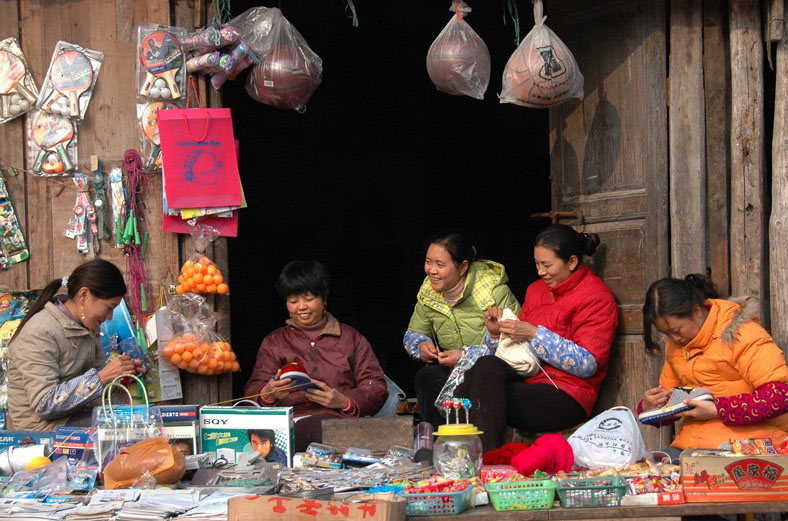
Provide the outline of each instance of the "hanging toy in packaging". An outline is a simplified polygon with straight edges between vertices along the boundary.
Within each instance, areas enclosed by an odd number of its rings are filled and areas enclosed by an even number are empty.
[[[97,217],[97,222],[98,232],[97,239],[102,240],[107,238],[111,233],[110,221],[107,217],[107,202],[106,198],[104,176],[97,156],[91,156],[91,169],[92,173],[90,181],[90,186],[93,192],[93,204]],[[100,252],[100,244],[97,240],[96,245],[96,252]]]
[[[60,174],[74,170],[76,162],[77,146],[74,126],[72,120],[67,117],[40,110],[28,113],[27,120],[28,160],[33,166],[32,170],[37,173],[42,171],[46,174]]]
[[[534,13],[535,25],[509,59],[504,70],[500,103],[510,103],[533,108],[543,108],[555,106],[573,98],[583,99],[583,78],[573,54],[557,35],[544,24],[546,18],[543,14],[542,0],[534,0]]]
[[[186,84],[186,76],[185,57],[180,41],[185,35],[185,29],[177,27],[166,27],[153,24],[143,24],[138,27],[138,75],[139,95],[143,97],[175,100],[182,97]]]
[[[0,41],[0,123],[4,123],[21,115],[33,109],[38,95],[38,91],[23,53],[16,38],[8,38]]]
[[[56,115],[77,118],[80,122],[84,117],[97,80],[99,71],[104,59],[104,53],[59,40],[56,46],[38,98],[38,106]]]
[[[160,355],[169,360],[180,368],[192,373],[211,375],[240,371],[240,366],[230,345],[214,330],[218,315],[211,310],[204,297],[191,293],[187,293],[173,298],[169,303],[162,317],[169,325],[175,336],[160,348]]]
[[[145,104],[137,104],[137,113],[139,121],[141,133],[141,150],[143,158],[143,166],[148,169],[161,169],[159,125],[157,115],[160,110],[166,110],[176,108],[180,108],[176,104],[166,101],[152,101]]]
[[[74,214],[70,222],[69,228],[66,230],[65,235],[77,241],[77,250],[81,253],[89,253],[98,233],[96,214],[90,200],[88,183],[84,174],[80,173],[75,173],[73,179],[76,189],[76,200],[73,210]]]
[[[491,69],[489,52],[485,43],[463,18],[472,10],[464,2],[455,0],[449,10],[456,12],[429,48],[426,65],[430,79],[440,91],[454,95],[465,95],[482,100],[488,85]]]
[[[278,108],[293,109],[301,113],[306,112],[306,104],[322,80],[322,60],[308,45],[302,36],[281,13],[278,9],[271,9],[275,14],[270,35],[271,41],[270,51],[264,55],[258,55],[260,63],[255,66],[247,81],[247,92],[255,100]]]
[[[126,214],[125,195],[122,178],[122,170],[118,167],[114,167],[110,172],[109,178],[110,182],[110,199],[112,211],[112,217],[114,225],[114,230],[116,238],[116,248],[123,248],[124,246],[122,238],[124,231],[123,227],[126,219]]]
[[[249,52],[249,48],[244,42],[240,42],[228,55],[230,62],[230,67],[213,75],[211,79],[211,84],[213,88],[218,90],[230,76],[240,73],[243,70],[250,66],[258,63],[258,58]]]
[[[220,52],[215,51],[204,54],[195,56],[187,60],[186,67],[187,73],[193,73],[214,68],[219,64],[219,60],[221,56]]]
[[[207,27],[199,31],[188,34],[182,41],[182,47],[185,52],[193,52],[197,54],[204,54],[235,43],[239,40],[239,33],[232,27],[228,26],[223,28],[211,27]]]
[[[221,234],[217,229],[204,224],[197,224],[191,233],[195,247],[195,253],[183,264],[176,288],[176,294],[193,293],[211,293],[226,294],[230,291],[228,285],[218,267],[204,253],[209,244]]]
[[[28,258],[29,253],[22,230],[20,226],[13,207],[2,175],[0,175],[0,269],[5,269]]]

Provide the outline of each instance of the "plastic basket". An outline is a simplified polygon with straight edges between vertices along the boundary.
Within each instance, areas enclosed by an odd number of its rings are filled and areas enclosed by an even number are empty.
[[[538,480],[536,481],[523,481],[509,482],[487,483],[485,487],[490,497],[491,502],[496,511],[548,509],[552,507],[557,486],[555,482],[548,480]]]
[[[621,498],[628,488],[625,479],[619,476],[614,477],[579,479],[567,479],[560,482],[557,489],[561,503],[564,508],[580,508],[613,507],[620,506]]]
[[[455,492],[445,492],[406,494],[401,495],[407,500],[407,507],[405,515],[410,517],[421,516],[444,515],[454,515],[462,513],[470,507],[474,492],[474,487],[470,486],[464,490]]]

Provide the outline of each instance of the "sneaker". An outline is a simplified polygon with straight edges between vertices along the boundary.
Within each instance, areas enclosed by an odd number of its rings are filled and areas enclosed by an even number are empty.
[[[638,418],[641,423],[651,425],[672,419],[677,414],[694,408],[682,402],[688,399],[709,401],[713,401],[714,399],[710,392],[706,388],[677,387],[673,391],[668,401],[664,406],[641,413]]]

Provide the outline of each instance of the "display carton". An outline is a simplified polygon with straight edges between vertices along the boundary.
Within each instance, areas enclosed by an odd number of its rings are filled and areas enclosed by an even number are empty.
[[[686,502],[739,502],[762,501],[788,501],[788,456],[776,455],[732,455],[723,451],[702,449],[687,449],[681,455],[682,483]]]
[[[72,460],[80,460],[85,450],[89,448],[95,450],[95,444],[90,444],[89,427],[81,427],[59,426],[55,428],[53,445],[54,449],[52,460],[65,456]]]
[[[2,430],[0,433],[0,453],[10,447],[14,447],[37,444],[52,445],[54,432],[48,431],[43,432],[31,431],[18,431]]]
[[[255,452],[253,445],[262,436],[274,434],[275,444],[263,457],[270,462],[278,461],[291,467],[294,449],[293,432],[293,407],[233,407],[207,406],[200,409],[201,452],[214,452],[218,458],[224,457],[228,462],[235,464],[239,462],[238,454]]]
[[[300,521],[305,520],[324,521],[341,519],[348,521],[404,521],[407,503],[403,498],[388,494],[367,494],[367,498],[355,497],[353,502],[335,501],[324,501],[293,497],[271,496],[242,496],[230,498],[228,502],[228,521],[257,521],[261,520],[282,521]]]

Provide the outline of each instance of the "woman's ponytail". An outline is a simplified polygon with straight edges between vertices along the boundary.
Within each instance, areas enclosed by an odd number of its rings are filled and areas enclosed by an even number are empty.
[[[38,298],[30,308],[28,312],[20,323],[9,342],[12,342],[19,334],[22,330],[24,326],[29,320],[33,316],[44,308],[45,304],[50,301],[63,285],[63,279],[55,279],[45,286]]]

